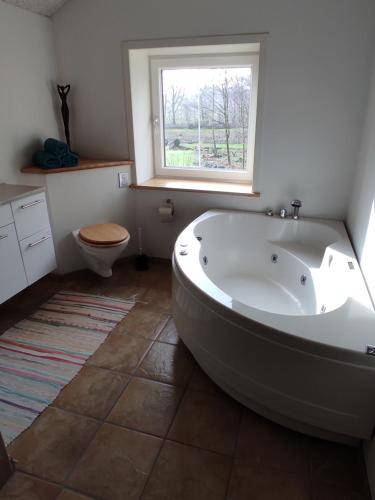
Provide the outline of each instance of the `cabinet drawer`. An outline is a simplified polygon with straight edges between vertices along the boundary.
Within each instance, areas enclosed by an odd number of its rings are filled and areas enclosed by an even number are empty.
[[[30,237],[23,239],[20,243],[22,255],[26,273],[28,284],[31,284],[50,272],[56,268],[56,261],[52,235],[49,228]]]
[[[45,229],[50,227],[45,194],[43,193],[38,193],[38,194],[23,198],[15,201],[11,203],[16,229],[20,241],[27,237]]]
[[[0,206],[0,227],[10,224],[13,222],[13,217],[10,204],[8,202],[7,204],[1,205]]]
[[[13,223],[0,229],[0,304],[27,286],[26,277],[14,224]]]

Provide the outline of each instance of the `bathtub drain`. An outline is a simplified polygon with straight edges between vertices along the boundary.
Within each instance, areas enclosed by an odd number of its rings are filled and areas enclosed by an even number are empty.
[[[307,280],[307,276],[303,274],[302,276],[301,274],[300,281],[301,285],[305,286]]]
[[[271,258],[272,263],[277,263],[278,261],[278,256],[277,254],[273,254],[272,253]]]
[[[203,258],[203,262],[206,266],[208,262],[208,259],[205,255]]]

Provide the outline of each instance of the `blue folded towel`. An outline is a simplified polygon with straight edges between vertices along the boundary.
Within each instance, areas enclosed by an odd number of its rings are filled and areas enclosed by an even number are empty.
[[[79,155],[75,153],[71,152],[69,152],[64,155],[60,157],[61,163],[62,166],[66,167],[70,167],[77,166],[79,163]]]
[[[60,157],[64,155],[69,152],[69,146],[65,143],[56,139],[50,138],[49,138],[45,141],[44,146],[44,148],[45,152],[49,153],[57,157]]]
[[[37,151],[33,156],[33,162],[34,164],[43,168],[54,168],[61,167],[61,159],[45,151]]]

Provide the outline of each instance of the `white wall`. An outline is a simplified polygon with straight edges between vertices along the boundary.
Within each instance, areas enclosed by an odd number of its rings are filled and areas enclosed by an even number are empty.
[[[58,271],[64,273],[84,266],[71,234],[72,229],[93,223],[111,221],[128,226],[130,233],[135,234],[135,203],[133,194],[128,188],[119,190],[117,175],[119,171],[131,172],[129,167],[120,167],[46,176],[20,174],[20,168],[31,160],[32,153],[41,147],[45,137],[61,137],[60,105],[55,86],[58,81],[55,46],[51,20],[0,1],[0,182],[14,182],[46,186],[48,194],[50,212],[58,263]],[[127,253],[134,253],[134,238],[127,248]],[[72,126],[72,136],[76,135]]]
[[[119,189],[118,184],[118,172],[128,172],[130,178],[132,167],[123,166],[80,171],[73,173],[69,172],[45,176],[57,262],[57,272],[64,274],[85,267],[84,263],[78,248],[72,236],[71,231],[92,224],[111,221],[126,226],[132,236],[124,255],[133,255],[136,249],[135,211],[134,192],[126,188]]]
[[[270,32],[266,69],[259,187],[262,194],[260,200],[242,198],[240,203],[233,197],[171,194],[178,210],[184,212],[184,219],[190,220],[197,211],[195,207],[240,205],[247,209],[260,210],[267,205],[278,206],[297,196],[303,200],[302,213],[317,216],[344,218],[351,186],[352,172],[357,155],[367,89],[373,37],[374,4],[372,0],[283,0],[191,0],[187,2],[168,0],[131,2],[124,0],[75,0],[67,3],[54,19],[60,70],[64,80],[73,85],[73,121],[77,148],[84,152],[95,152],[98,156],[125,157],[128,153],[121,45],[122,40],[256,32]],[[166,196],[162,191],[157,194],[137,193],[139,224],[155,227],[159,224],[155,209]],[[168,256],[176,231],[170,226],[170,230],[163,228],[164,242],[150,242],[150,254]]]
[[[373,70],[368,101],[367,114],[364,127],[362,131],[362,140],[358,160],[358,166],[354,173],[352,191],[347,221],[347,226],[372,298],[375,304],[375,60],[374,58]],[[366,463],[372,498],[375,498],[375,438],[372,441],[365,443],[364,447]]]
[[[361,265],[361,267],[374,302],[375,302],[375,59],[374,62],[374,70],[372,78],[367,113],[367,117],[363,131],[362,142],[359,155],[358,163],[358,167],[354,174],[351,199],[347,222],[348,228],[351,235],[352,241]]]
[[[0,182],[6,182],[25,181],[24,177],[19,172],[20,168],[31,159],[32,153],[41,145],[41,141],[50,136],[58,137],[59,133],[55,113],[55,104],[52,97],[54,92],[53,86],[56,80],[56,72],[55,55],[51,21],[44,17],[26,11],[0,1],[0,152]]]

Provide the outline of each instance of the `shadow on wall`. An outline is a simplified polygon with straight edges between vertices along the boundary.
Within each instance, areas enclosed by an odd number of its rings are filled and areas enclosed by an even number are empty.
[[[25,142],[24,134],[17,138],[17,133],[16,129],[13,133],[13,155],[11,159],[13,164],[21,166],[31,163],[33,154],[37,151],[43,149],[44,140],[49,137],[53,137],[57,134],[55,130],[49,132],[46,131],[48,137],[39,135],[32,136]],[[64,137],[63,128],[56,87],[56,83],[52,80],[44,84],[47,86],[50,97],[50,101],[46,101],[45,106],[53,110],[54,117],[58,126],[59,138]]]
[[[51,100],[50,103],[51,109],[53,109],[53,113],[55,117],[59,133],[59,137],[55,137],[58,139],[61,139],[65,137],[64,134],[64,130],[63,123],[61,115],[61,102],[59,99],[57,91],[57,83],[54,81],[50,81],[48,85]],[[71,89],[68,102],[69,104],[71,115],[71,121],[74,117],[72,111],[72,107],[70,104],[72,100],[73,89]]]
[[[20,167],[31,163],[33,155],[36,151],[43,149],[44,142],[47,136],[42,136],[39,134],[29,137],[25,143],[25,137],[22,131],[18,137],[16,128],[12,133],[12,144],[13,146],[12,151],[11,163]],[[45,105],[53,109],[53,113],[57,124],[58,124],[59,136],[63,138],[63,130],[61,120],[61,114],[58,105],[57,94],[55,82],[51,81],[46,83],[50,96],[50,102],[47,101]],[[48,136],[56,136],[56,131],[54,130],[50,132],[47,131]]]
[[[369,289],[374,303],[375,301],[375,200],[373,199],[367,217],[366,215],[367,227],[363,239],[357,247],[358,257]]]
[[[73,235],[69,233],[59,240],[56,246],[57,270],[57,274],[63,274],[67,272],[71,272],[86,268],[82,255],[78,246],[74,240]]]
[[[33,137],[24,144],[24,136],[22,135],[19,141],[14,135],[14,145],[13,154],[11,160],[13,164],[21,166],[31,163],[33,154],[37,151],[43,149],[43,139],[39,136]]]
[[[375,139],[375,61],[374,59],[373,72],[370,87],[370,94],[367,109],[367,115],[363,130],[362,139],[358,162],[358,168],[355,174],[351,199],[348,215],[348,226],[354,247],[373,302],[375,305]]]

